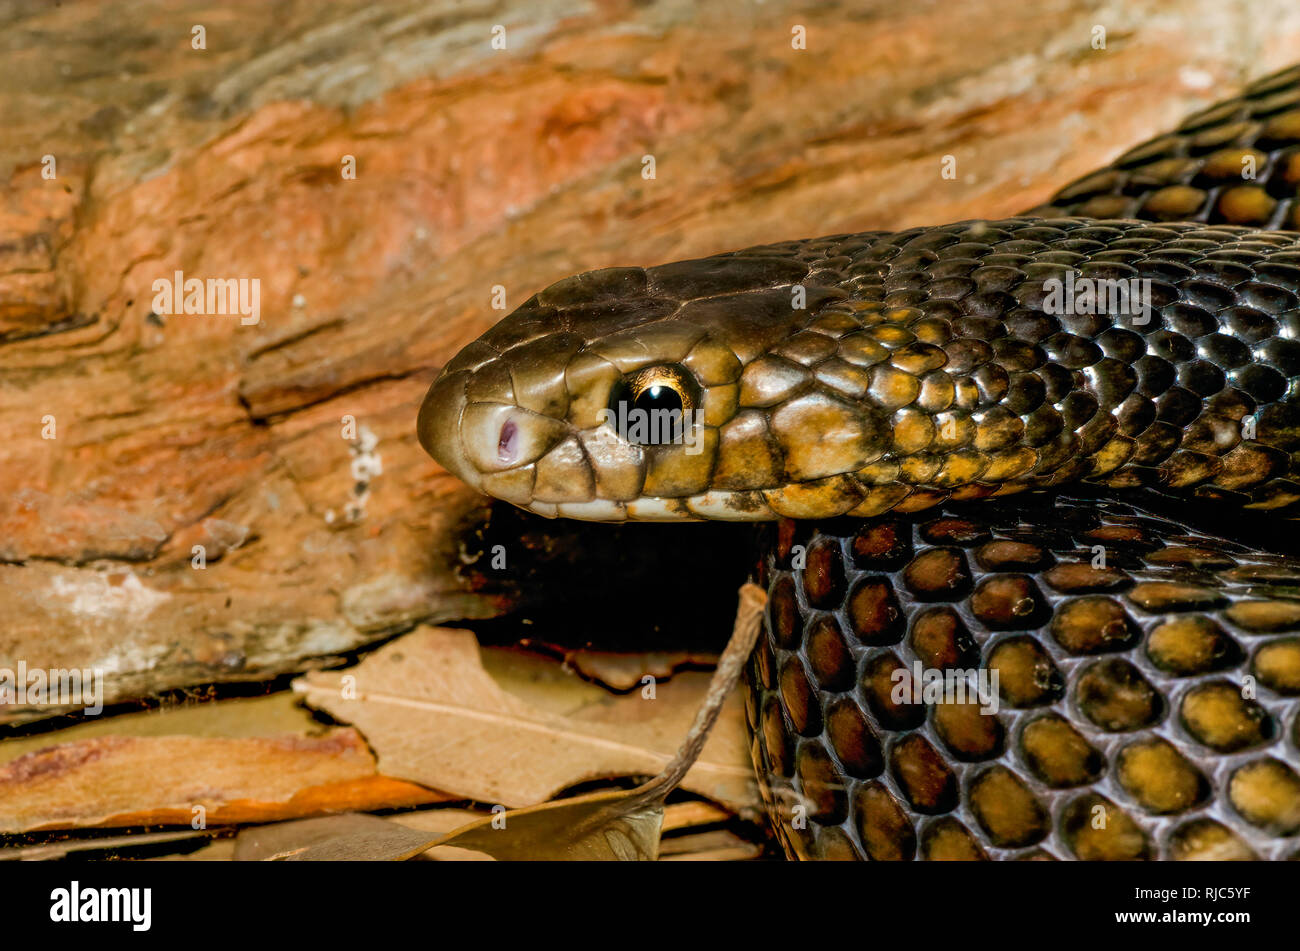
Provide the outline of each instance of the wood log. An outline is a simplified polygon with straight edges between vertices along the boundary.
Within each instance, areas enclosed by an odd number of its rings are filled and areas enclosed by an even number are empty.
[[[530,604],[574,605],[592,591],[581,556],[611,550],[645,551],[646,589],[717,586],[659,549],[670,538],[506,520],[509,572],[474,562],[489,507],[422,454],[413,434],[418,402],[445,359],[504,314],[492,306],[497,287],[511,309],[551,282],[579,270],[622,264],[648,265],[789,237],[1010,215],[1230,89],[1300,57],[1300,9],[1284,0],[1146,0],[1120,8],[1099,0],[922,2],[712,4],[539,2],[447,4],[334,0],[267,5],[108,1],[20,5],[5,13],[0,77],[0,580],[0,667],[101,669],[109,704],[201,683],[259,679],[320,664],[420,623],[494,617]],[[259,280],[259,319],[167,313],[155,281],[185,278]],[[0,719],[30,718],[63,709],[59,704],[7,705]],[[706,528],[674,550],[735,538]],[[956,179],[939,174],[947,155],[957,159]]]

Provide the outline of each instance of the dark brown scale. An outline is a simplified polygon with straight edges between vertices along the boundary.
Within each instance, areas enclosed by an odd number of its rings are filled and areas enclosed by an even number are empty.
[[[1093,746],[1065,719],[1054,713],[1028,720],[1021,733],[1021,750],[1027,767],[1034,777],[1051,788],[1066,788],[1089,784],[1100,778],[1106,767],[1106,757]]]
[[[1134,148],[1117,159],[1111,168],[1095,172],[1063,188],[1052,200],[1031,213],[1045,216],[1076,215],[1095,218],[1138,218],[1154,221],[1195,221],[1256,226],[1262,228],[1296,228],[1296,187],[1300,182],[1300,81],[1294,69],[1254,83],[1239,97],[1216,105],[1187,119],[1175,132]],[[1284,93],[1275,92],[1279,82]]]
[[[1107,733],[1129,732],[1157,723],[1165,713],[1161,696],[1133,664],[1123,659],[1110,659],[1085,666],[1079,671],[1075,683],[1075,704],[1083,716],[1100,730]]]
[[[766,568],[771,599],[763,642],[751,666],[755,752],[780,838],[793,856],[894,859],[1286,857],[1300,826],[1300,779],[1292,765],[1300,724],[1294,699],[1300,692],[1300,557],[1260,553],[1250,544],[1196,530],[1184,521],[1187,512],[1109,498],[1072,500],[1033,495],[959,504],[877,520],[800,523],[797,543],[818,554],[816,569],[790,567],[789,551],[768,550]],[[982,711],[979,696],[927,696],[913,678],[915,663],[930,671],[977,669],[998,672],[998,709]],[[800,611],[824,576],[842,577],[845,591],[870,592],[833,606]],[[795,538],[784,522],[768,531]],[[1269,534],[1267,521],[1246,530]]]

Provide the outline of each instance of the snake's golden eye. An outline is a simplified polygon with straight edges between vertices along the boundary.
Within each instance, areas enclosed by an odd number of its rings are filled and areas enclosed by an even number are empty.
[[[623,439],[636,445],[660,445],[682,441],[686,426],[692,425],[692,414],[699,408],[699,386],[682,366],[665,365],[644,368],[628,375],[612,389],[609,407],[609,421]]]

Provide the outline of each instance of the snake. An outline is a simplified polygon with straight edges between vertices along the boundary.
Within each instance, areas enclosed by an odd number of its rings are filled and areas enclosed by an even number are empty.
[[[657,266],[604,268],[568,277],[542,290],[457,353],[435,378],[418,412],[418,439],[439,464],[473,488],[539,516],[607,522],[717,520],[763,523],[752,576],[769,594],[744,693],[753,760],[776,839],[789,858],[879,860],[1300,859],[1300,562],[1294,541],[1300,502],[1300,66],[1266,77],[1069,185],[1023,216],[787,241]]]

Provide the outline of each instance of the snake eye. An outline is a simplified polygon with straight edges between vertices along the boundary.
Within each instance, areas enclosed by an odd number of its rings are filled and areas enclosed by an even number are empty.
[[[666,365],[644,368],[630,374],[614,386],[609,404],[610,422],[624,440],[637,445],[660,445],[683,441],[684,425],[690,423],[690,414],[699,406],[699,387],[685,369],[677,366]]]

